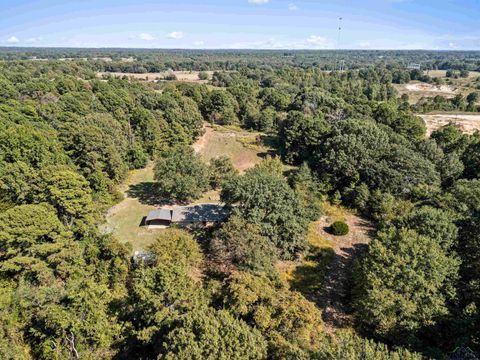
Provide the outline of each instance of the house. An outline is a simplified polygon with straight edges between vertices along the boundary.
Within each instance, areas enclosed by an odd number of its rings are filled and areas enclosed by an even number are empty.
[[[221,221],[228,217],[230,212],[228,208],[220,204],[212,204],[206,203],[189,206],[175,206],[168,208],[160,208],[149,212],[145,220],[145,225],[149,228],[165,228],[174,223],[181,225],[199,224],[206,225]]]

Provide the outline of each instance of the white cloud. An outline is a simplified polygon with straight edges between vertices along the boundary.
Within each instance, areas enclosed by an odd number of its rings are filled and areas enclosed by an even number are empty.
[[[16,36],[12,36],[7,39],[7,43],[11,44],[15,44],[20,42],[18,38]]]
[[[306,40],[307,43],[314,46],[319,47],[326,47],[328,44],[328,42],[326,38],[321,36],[315,35],[310,35]]]
[[[367,41],[362,42],[358,43],[358,47],[364,49],[370,49],[371,47],[371,43]]]
[[[292,3],[288,4],[288,10],[290,11],[294,11],[298,10],[298,9],[297,5],[296,5]]]
[[[174,31],[170,33],[166,36],[169,38],[172,39],[180,39],[184,37],[184,33],[180,31]]]
[[[148,33],[141,33],[139,36],[140,39],[142,40],[151,41],[155,39],[156,38],[152,35]]]
[[[272,38],[268,40],[263,40],[231,43],[225,46],[226,48],[241,49],[317,49],[321,48],[323,49],[332,48],[331,42],[327,39],[320,36],[312,35],[306,39],[290,40],[279,40]]]
[[[453,42],[449,42],[448,45],[451,49],[455,49],[459,47],[458,46],[457,44]]]
[[[265,4],[269,2],[269,0],[248,0],[249,3],[254,4],[260,5],[261,4]]]
[[[205,44],[204,41],[198,40],[200,41],[195,41],[193,44],[196,46],[203,46]]]
[[[36,43],[42,40],[42,38],[40,37],[33,37],[26,39],[25,42],[28,43]]]

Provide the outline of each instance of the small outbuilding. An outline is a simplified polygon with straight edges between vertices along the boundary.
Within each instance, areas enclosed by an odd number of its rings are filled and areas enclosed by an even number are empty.
[[[149,212],[146,218],[145,219],[145,225],[146,225],[150,228],[165,228],[171,225],[172,219],[173,211],[169,209],[164,209],[160,208]]]

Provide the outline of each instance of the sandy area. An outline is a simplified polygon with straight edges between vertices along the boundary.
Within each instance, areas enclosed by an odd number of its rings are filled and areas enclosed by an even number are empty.
[[[435,130],[447,124],[452,123],[459,125],[462,130],[466,133],[471,134],[480,129],[480,114],[465,115],[463,114],[428,114],[424,115],[418,115],[423,119],[426,124],[427,128],[427,135],[429,135]]]
[[[409,84],[405,85],[406,90],[411,91],[419,91],[423,92],[426,91],[430,92],[447,93],[453,94],[456,90],[453,86],[449,85],[436,85],[425,83],[413,83]]]

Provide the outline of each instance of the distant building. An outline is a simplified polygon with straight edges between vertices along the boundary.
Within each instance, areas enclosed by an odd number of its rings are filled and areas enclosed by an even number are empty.
[[[421,65],[416,63],[410,63],[409,65],[408,63],[407,69],[410,70],[421,70]]]
[[[149,212],[146,217],[144,223],[149,228],[165,228],[174,223],[182,225],[197,224],[201,224],[205,225],[221,221],[228,217],[229,213],[229,209],[223,205],[217,204],[198,204],[200,205],[186,206],[176,206],[168,208],[160,208]]]

